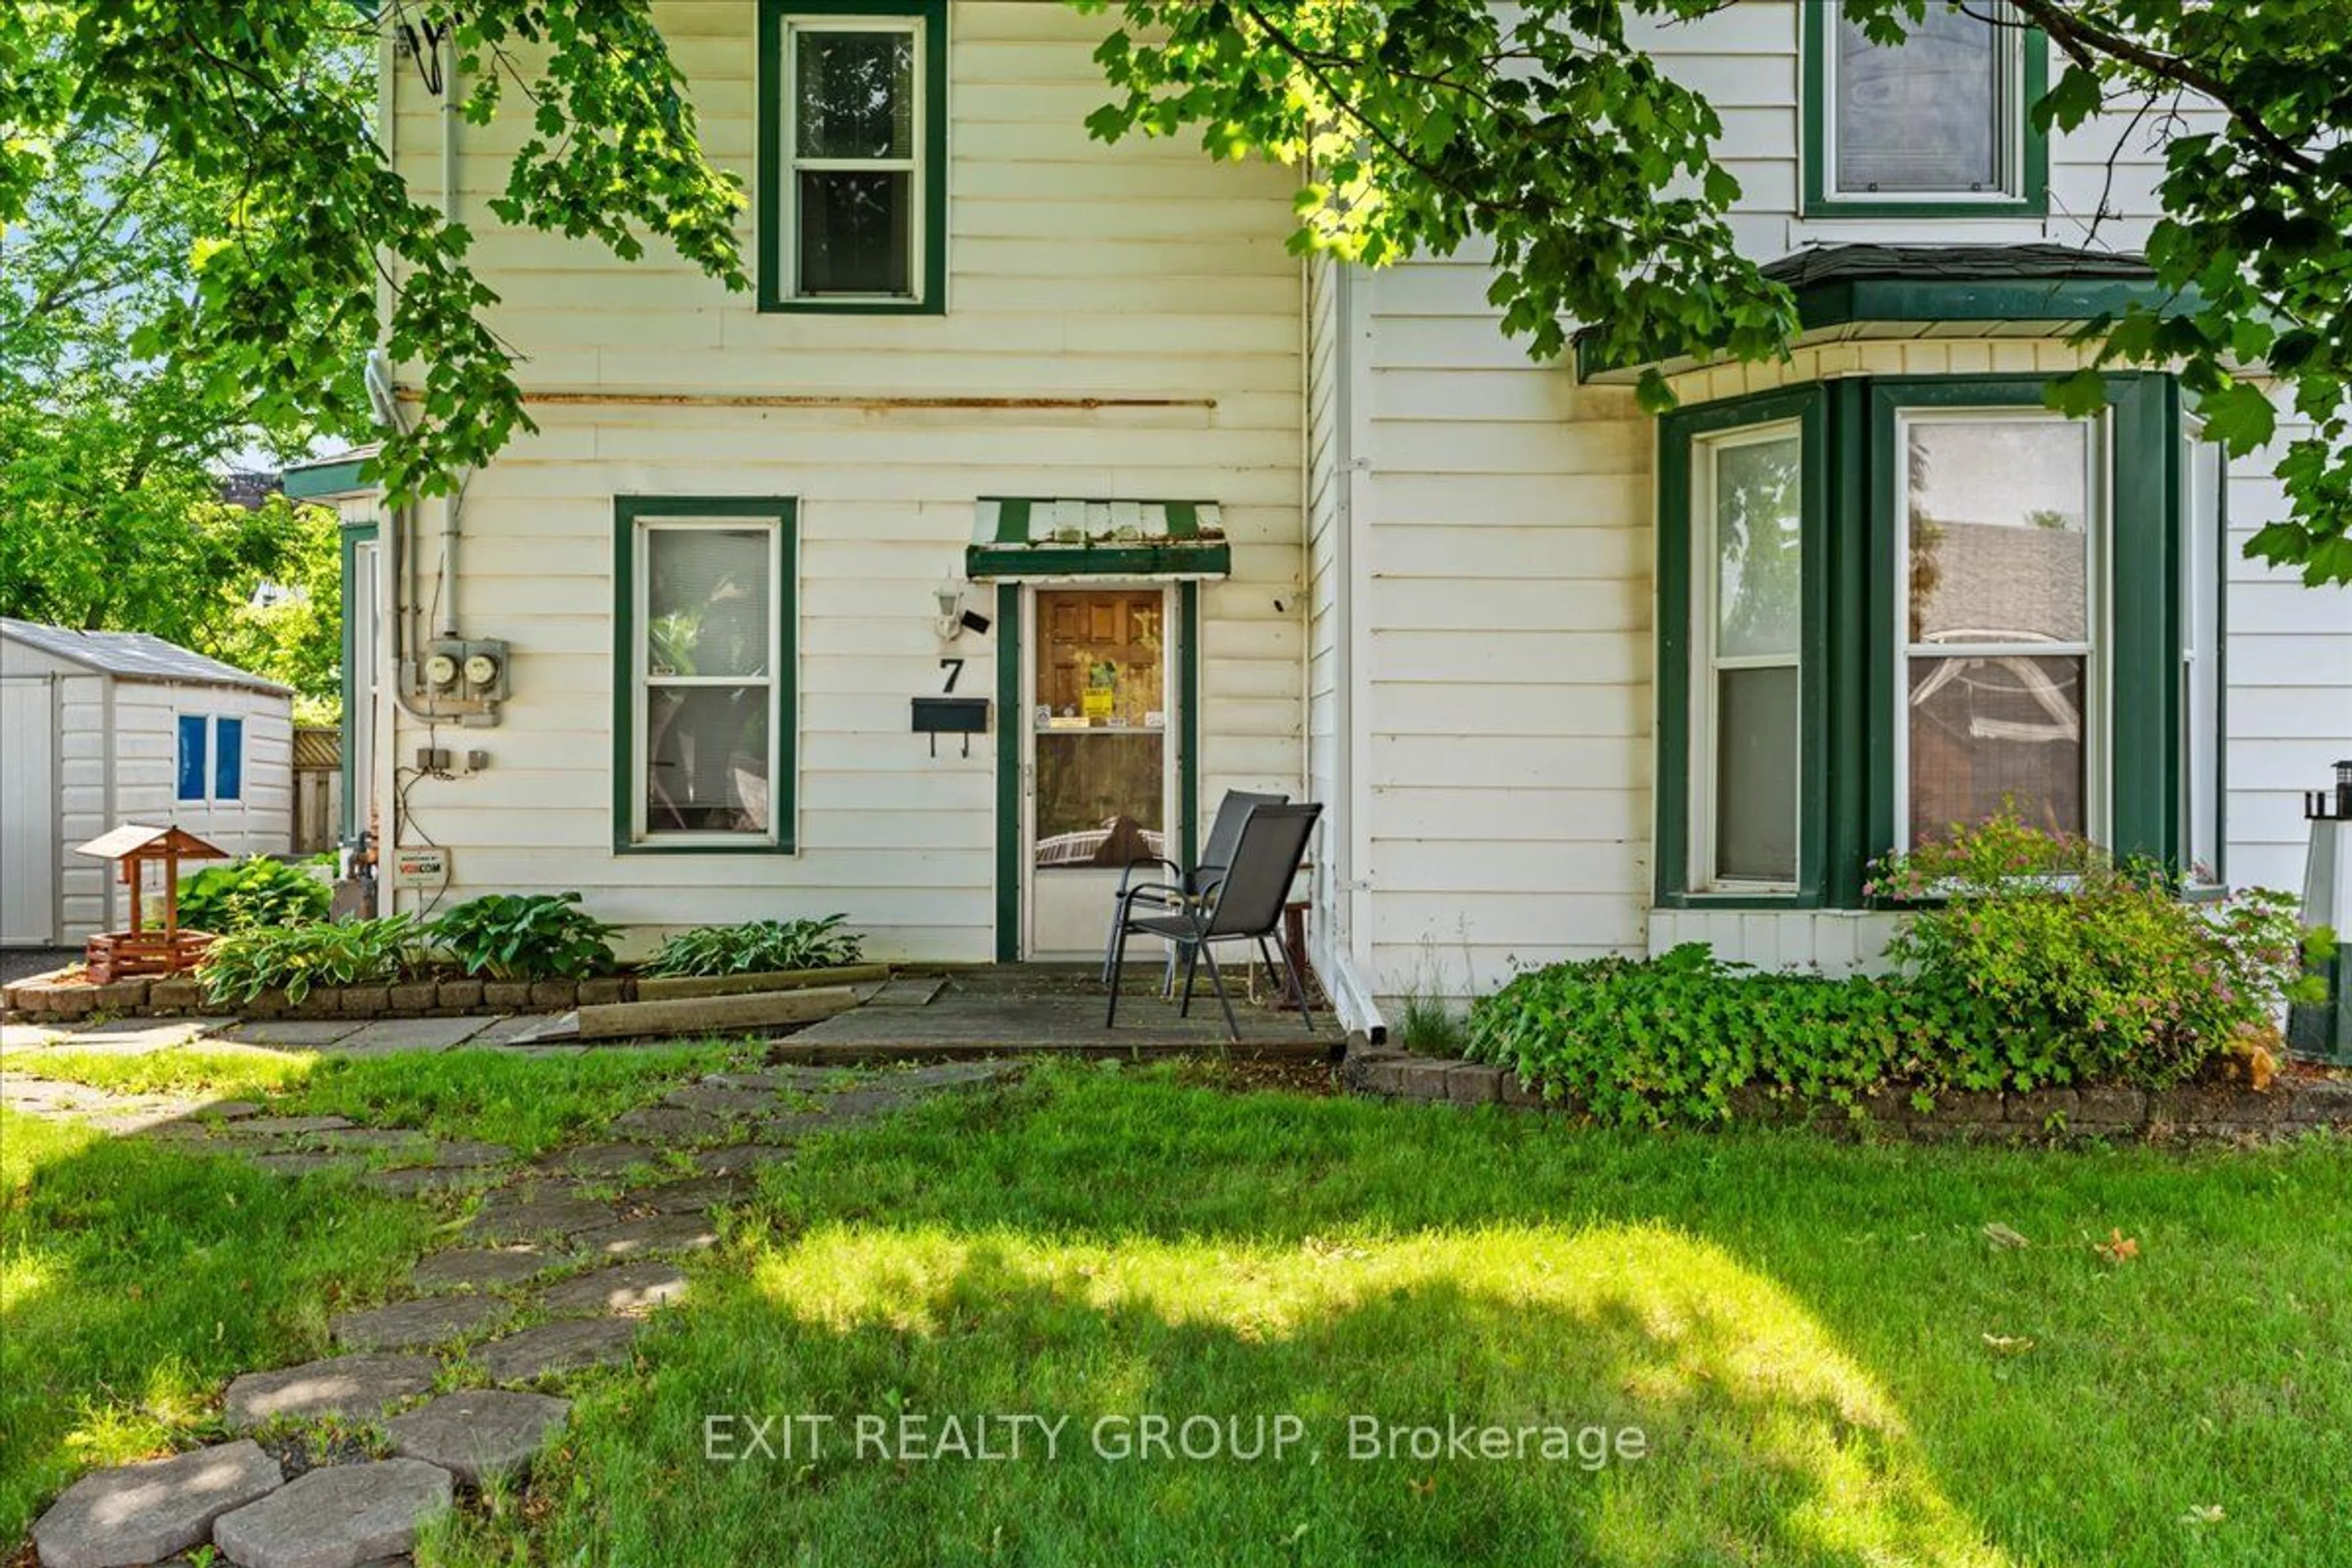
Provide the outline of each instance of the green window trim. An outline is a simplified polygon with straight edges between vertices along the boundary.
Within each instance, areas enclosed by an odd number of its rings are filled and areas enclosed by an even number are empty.
[[[358,796],[373,781],[354,781],[349,774],[357,752],[357,726],[362,721],[356,708],[357,640],[363,619],[353,603],[352,592],[358,547],[378,542],[378,523],[345,524],[339,545],[342,611],[340,683],[341,700],[340,741],[343,783],[340,795],[340,840],[345,847],[356,847],[362,828],[357,820]],[[364,721],[373,724],[373,711]]]
[[[947,0],[761,0],[758,36],[758,147],[754,191],[758,251],[757,309],[765,313],[797,313],[937,315],[946,312],[949,147],[949,34]],[[919,153],[921,256],[916,261],[920,286],[915,299],[800,297],[791,293],[788,241],[789,169],[783,157],[786,104],[784,47],[787,25],[803,18],[916,19],[920,38],[922,127]]]
[[[1657,553],[1661,606],[1658,617],[1659,762],[1656,817],[1659,902],[1671,908],[1818,908],[1822,900],[1827,797],[1815,784],[1828,764],[1827,667],[1821,634],[1826,623],[1830,552],[1827,546],[1828,423],[1823,388],[1801,386],[1671,412],[1661,420]],[[1793,421],[1800,425],[1800,595],[1803,628],[1799,649],[1800,772],[1797,873],[1794,888],[1695,889],[1690,886],[1693,859],[1694,736],[1691,696],[1696,671],[1695,605],[1702,563],[1694,559],[1696,522],[1692,457],[1697,442],[1732,431]]]
[[[1887,907],[1862,892],[1870,862],[1895,846],[1900,809],[1895,737],[1903,675],[1897,560],[1896,419],[1909,409],[2044,408],[2045,375],[1971,377],[1859,377],[1683,408],[1660,420],[1658,549],[1656,905],[1672,909],[1862,909]],[[1694,437],[1794,417],[1805,421],[1802,536],[1806,625],[1801,640],[1803,723],[1798,886],[1794,892],[1704,892],[1689,889],[1691,756],[1692,444]],[[2185,558],[2182,405],[2177,382],[2159,373],[2105,375],[2109,441],[2098,659],[2106,678],[2105,771],[2091,785],[2105,792],[2105,842],[2118,855],[2144,855],[2187,870],[2186,703],[2179,676],[2187,629],[2181,586],[2188,570],[2222,571],[2228,553],[2200,563]],[[2226,679],[2227,623],[2217,624],[2215,656]],[[2226,799],[2226,781],[2216,776],[2217,810]]]
[[[1838,0],[1801,4],[1802,175],[1800,216],[1810,219],[2042,217],[2048,212],[2048,137],[2033,124],[2031,110],[2048,91],[2048,47],[2046,37],[2037,29],[2023,29],[2015,113],[2020,116],[2020,190],[2008,197],[1854,197],[1833,195],[1828,183],[1828,58],[1832,28],[1839,11]]]
[[[617,855],[792,855],[797,852],[798,639],[797,635],[798,541],[796,499],[788,497],[629,495],[614,499],[613,711],[613,851]],[[765,521],[778,531],[777,579],[772,587],[772,606],[777,624],[775,668],[772,671],[773,767],[770,781],[771,837],[735,843],[698,837],[675,842],[635,834],[637,780],[635,747],[639,689],[635,583],[638,536],[644,521],[697,518]]]

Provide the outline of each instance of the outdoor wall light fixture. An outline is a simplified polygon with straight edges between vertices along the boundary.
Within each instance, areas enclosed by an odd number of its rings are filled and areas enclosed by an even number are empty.
[[[941,640],[951,641],[966,630],[984,636],[992,624],[987,616],[964,607],[965,585],[959,583],[941,583],[934,592],[939,611],[934,628]]]

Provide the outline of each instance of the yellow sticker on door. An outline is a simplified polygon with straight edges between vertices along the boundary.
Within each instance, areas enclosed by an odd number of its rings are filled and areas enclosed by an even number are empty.
[[[1107,686],[1096,687],[1090,686],[1082,692],[1082,714],[1087,721],[1107,720],[1112,716],[1116,694],[1115,689]]]

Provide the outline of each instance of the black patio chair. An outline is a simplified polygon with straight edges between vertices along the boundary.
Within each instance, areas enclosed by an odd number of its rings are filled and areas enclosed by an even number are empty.
[[[1220,802],[1196,866],[1188,869],[1171,859],[1158,858],[1139,858],[1124,868],[1114,898],[1113,918],[1107,937],[1101,978],[1108,984],[1113,969],[1113,951],[1119,929],[1137,902],[1159,912],[1175,909],[1198,897],[1207,880],[1222,874],[1231,862],[1245,820],[1255,806],[1288,804],[1287,795],[1228,791]],[[1162,994],[1172,993],[1176,963],[1181,954],[1171,944]],[[1155,868],[1168,874],[1165,880],[1136,882],[1131,879],[1139,868]]]
[[[1270,970],[1280,970],[1299,1007],[1305,1027],[1311,1036],[1315,1028],[1303,980],[1286,956],[1277,964],[1274,955],[1282,943],[1273,941],[1322,805],[1309,802],[1298,805],[1260,805],[1248,811],[1229,867],[1205,882],[1200,898],[1162,912],[1139,915],[1125,908],[1113,939],[1113,961],[1106,1029],[1114,1026],[1128,937],[1138,932],[1162,937],[1182,948],[1187,956],[1180,1016],[1188,1016],[1197,971],[1206,952],[1209,972],[1233,1039],[1240,1041],[1240,1030],[1213,950],[1220,942],[1253,941]]]

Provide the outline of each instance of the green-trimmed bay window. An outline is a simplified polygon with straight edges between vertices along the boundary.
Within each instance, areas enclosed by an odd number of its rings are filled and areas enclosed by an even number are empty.
[[[614,842],[616,852],[791,853],[794,847],[796,695],[796,503],[788,498],[622,497],[614,504]]]
[[[760,308],[765,310],[940,312],[946,301],[947,0],[761,0]]]
[[[1682,410],[1661,422],[1658,896],[1667,905],[1859,907],[1869,860],[2000,812],[2186,870],[2218,871],[2221,812],[2221,458],[2182,416],[2177,386],[2164,375],[2114,374],[2101,415],[2073,419],[2044,406],[2042,377],[1857,379]]]
[[[2025,26],[2004,0],[1932,0],[1898,45],[1874,44],[1834,0],[1803,5],[1803,213],[1810,217],[2041,216],[2047,209],[2047,138],[2033,128],[2028,110],[2046,92],[2047,44],[2042,35]]]

